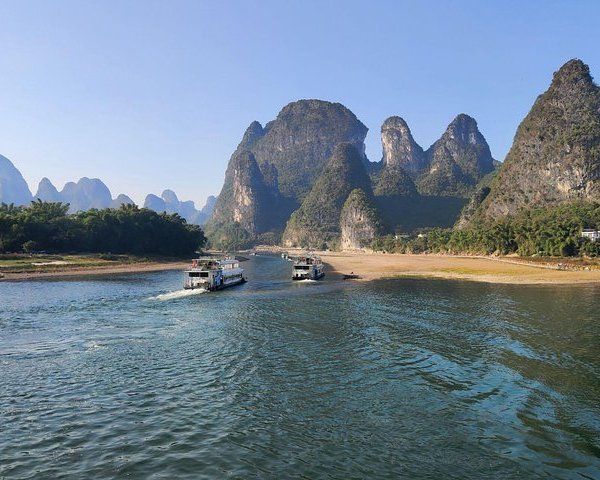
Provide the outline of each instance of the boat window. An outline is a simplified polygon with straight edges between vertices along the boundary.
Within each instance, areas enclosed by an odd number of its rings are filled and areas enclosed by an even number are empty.
[[[210,272],[199,272],[199,276],[202,277],[208,277],[209,273]]]

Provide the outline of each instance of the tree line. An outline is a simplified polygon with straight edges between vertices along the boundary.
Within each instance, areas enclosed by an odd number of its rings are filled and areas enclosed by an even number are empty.
[[[600,242],[593,242],[586,238],[581,237],[582,230],[586,228],[598,229],[600,225],[600,203],[575,202],[554,207],[525,210],[517,214],[493,221],[480,221],[464,229],[446,229],[434,228],[417,237],[405,238],[390,235],[377,238],[372,243],[373,250],[401,253],[435,253],[500,255],[517,254],[523,256],[584,256],[595,257],[600,256]]]
[[[192,254],[198,249],[203,247],[206,241],[203,231],[196,225],[187,224],[186,220],[177,214],[158,213],[135,205],[123,205],[117,209],[92,209],[68,215],[69,204],[38,201],[32,201],[29,206],[0,205],[0,252],[32,252],[36,251],[57,252],[78,252],[178,256]]]

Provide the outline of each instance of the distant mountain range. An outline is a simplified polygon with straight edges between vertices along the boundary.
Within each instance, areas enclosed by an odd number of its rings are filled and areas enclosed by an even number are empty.
[[[193,201],[180,201],[175,193],[171,190],[164,190],[160,197],[153,194],[146,195],[144,206],[145,207],[158,212],[177,213],[191,223],[200,225],[204,225],[212,213],[215,204],[217,200],[215,196],[209,196],[204,206],[200,210],[196,210],[195,205]]]
[[[22,205],[28,203],[32,200],[32,195],[26,182],[17,168],[5,157],[0,154],[0,202],[9,203],[7,204],[13,203],[17,205]]]
[[[71,213],[88,210],[92,208],[117,208],[123,204],[133,204],[135,203],[128,195],[120,194],[114,200],[109,189],[100,179],[83,177],[78,182],[68,182],[60,192],[47,177],[40,181],[36,194],[32,195],[27,184],[18,169],[5,157],[0,155],[0,203],[13,203],[17,205],[24,205],[36,199],[51,202],[61,202],[70,204],[69,210]],[[211,214],[217,198],[213,196],[208,197],[206,204],[202,209],[197,210],[193,201],[180,201],[175,193],[170,190],[165,190],[160,197],[152,194],[147,195],[143,206],[158,212],[176,213],[186,219],[188,223],[203,225]]]

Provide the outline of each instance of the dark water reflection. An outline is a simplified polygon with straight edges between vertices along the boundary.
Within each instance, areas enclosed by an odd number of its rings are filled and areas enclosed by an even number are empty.
[[[293,284],[287,280],[289,264],[280,259],[259,257],[245,264],[252,281],[242,287],[218,293],[155,300],[155,296],[180,289],[181,273],[171,272],[89,280],[0,284],[0,478],[19,478],[600,478],[600,289],[596,287],[516,287],[447,281],[401,280],[358,285],[328,280],[317,284]]]

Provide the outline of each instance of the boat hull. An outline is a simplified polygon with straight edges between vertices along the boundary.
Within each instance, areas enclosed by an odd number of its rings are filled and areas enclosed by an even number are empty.
[[[294,281],[311,280],[317,280],[322,278],[326,275],[325,274],[324,272],[319,272],[315,273],[312,273],[308,275],[304,276],[295,276],[297,275],[292,276],[292,280]]]
[[[244,278],[236,279],[236,280],[212,287],[208,285],[204,285],[184,286],[184,290],[196,290],[213,291],[222,290],[226,288],[242,284],[248,281]]]

